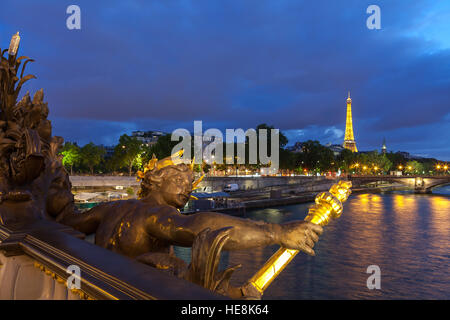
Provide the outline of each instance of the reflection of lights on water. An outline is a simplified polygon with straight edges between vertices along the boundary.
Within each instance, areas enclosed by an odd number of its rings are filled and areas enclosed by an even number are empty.
[[[448,218],[450,210],[450,201],[446,198],[439,196],[431,197],[430,205],[432,214],[429,218],[430,222],[433,227],[434,233],[436,237],[444,239],[449,237],[450,231],[450,226],[448,223]],[[447,247],[448,249],[448,243],[446,243]]]
[[[431,206],[438,212],[448,212],[450,209],[450,201],[442,197],[432,197],[431,200]]]
[[[405,203],[404,202],[404,196],[402,195],[398,195],[398,194],[394,196],[394,206],[396,209],[400,209],[404,207]]]
[[[417,209],[417,198],[413,196],[409,195],[403,195],[397,194],[394,196],[393,203],[395,211],[402,215],[403,212],[414,213]]]
[[[365,203],[369,202],[369,195],[367,194],[363,194],[361,195],[359,200],[363,203]]]
[[[283,221],[284,217],[283,211],[279,209],[275,208],[268,208],[263,211],[265,217],[263,218],[272,223],[280,223]]]
[[[266,209],[266,213],[270,215],[279,215],[281,213],[280,210],[276,209]]]
[[[376,202],[378,203],[382,201],[381,197],[377,195],[372,195],[371,199],[370,197],[371,202]]]
[[[450,237],[450,225],[449,220],[450,202],[447,198],[436,197],[431,200],[430,207],[431,216],[429,218],[430,224],[432,228],[432,233],[434,240],[432,245],[436,248],[440,248],[442,254],[448,255],[448,249]]]

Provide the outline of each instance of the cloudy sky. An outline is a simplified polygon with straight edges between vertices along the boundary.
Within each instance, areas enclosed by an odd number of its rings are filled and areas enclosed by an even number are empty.
[[[450,1],[446,0],[370,0],[315,1],[291,0],[160,0],[95,1],[31,0],[2,0],[0,15],[0,47],[7,47],[11,34],[21,31],[21,53],[37,60],[27,70],[38,77],[23,88],[32,92],[44,87],[55,134],[79,143],[115,144],[121,134],[137,130],[163,130],[169,132],[177,128],[193,130],[193,120],[203,120],[203,128],[252,128],[261,123],[267,123],[281,129],[289,137],[289,144],[314,138],[323,143],[343,143],[347,92],[351,91],[355,136],[359,150],[379,149],[385,137],[389,151],[400,150],[450,161]],[[66,27],[67,7],[76,3],[81,9],[81,30],[70,30]],[[366,25],[368,5],[377,4],[381,10],[381,30],[369,30]]]

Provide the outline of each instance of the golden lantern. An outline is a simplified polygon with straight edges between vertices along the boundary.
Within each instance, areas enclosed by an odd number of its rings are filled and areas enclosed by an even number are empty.
[[[351,193],[350,189],[353,184],[349,181],[339,181],[339,183],[333,185],[328,192],[322,192],[317,195],[315,199],[315,205],[311,207],[305,220],[306,221],[323,226],[327,225],[331,218],[337,218],[342,214],[343,208],[342,203],[346,201]],[[249,283],[262,294],[272,282],[284,269],[297,254],[300,251],[292,249],[280,248],[250,280]]]

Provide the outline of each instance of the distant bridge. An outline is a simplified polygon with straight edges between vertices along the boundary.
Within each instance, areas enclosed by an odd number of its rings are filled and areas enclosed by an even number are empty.
[[[416,193],[430,193],[433,188],[444,185],[450,184],[450,176],[427,176],[415,175],[411,176],[377,175],[349,175],[348,178],[352,182],[354,186],[360,186],[368,183],[382,181],[399,183],[400,184],[406,185],[414,189]]]

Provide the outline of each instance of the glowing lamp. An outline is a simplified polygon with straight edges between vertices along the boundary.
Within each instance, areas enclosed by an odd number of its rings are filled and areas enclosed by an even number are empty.
[[[20,38],[19,33],[18,31],[17,33],[13,35],[11,39],[10,44],[8,51],[8,54],[11,56],[15,56],[17,53],[20,42]]]

